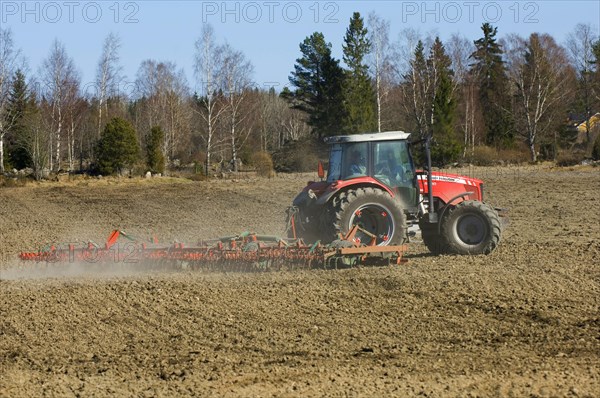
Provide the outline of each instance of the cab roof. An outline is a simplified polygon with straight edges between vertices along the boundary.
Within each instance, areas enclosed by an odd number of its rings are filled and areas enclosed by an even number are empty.
[[[367,133],[352,135],[343,135],[327,137],[323,140],[328,144],[333,144],[353,142],[369,142],[376,141],[399,140],[407,140],[410,134],[402,131],[389,131],[391,132],[373,133]]]

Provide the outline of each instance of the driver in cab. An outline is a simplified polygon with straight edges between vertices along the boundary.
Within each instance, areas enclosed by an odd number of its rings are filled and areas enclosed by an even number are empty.
[[[352,153],[350,165],[351,164],[349,172],[349,177],[363,176],[366,175],[366,171],[365,158],[359,151],[355,151]]]

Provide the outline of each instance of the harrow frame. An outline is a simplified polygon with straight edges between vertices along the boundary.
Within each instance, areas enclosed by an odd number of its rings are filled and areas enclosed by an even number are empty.
[[[238,235],[209,240],[203,240],[195,244],[188,244],[177,242],[167,245],[161,244],[154,238],[147,242],[139,240],[120,230],[112,231],[105,244],[101,246],[91,241],[78,246],[74,244],[56,245],[49,245],[37,251],[19,253],[21,261],[51,264],[79,263],[98,264],[122,263],[127,264],[138,264],[152,268],[153,265],[199,270],[203,269],[229,271],[259,271],[287,269],[338,268],[360,265],[382,265],[399,264],[406,261],[402,256],[407,249],[407,245],[393,246],[376,246],[374,237],[368,245],[362,244],[355,239],[355,234],[361,228],[356,226],[346,235],[326,246],[318,242],[311,245],[305,244],[301,239],[283,238],[246,232]],[[123,245],[118,244],[120,237],[129,240]]]

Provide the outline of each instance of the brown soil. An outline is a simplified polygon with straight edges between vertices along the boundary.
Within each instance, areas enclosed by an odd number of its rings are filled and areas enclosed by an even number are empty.
[[[159,235],[167,241],[215,237],[251,228],[260,233],[281,234],[285,208],[308,176],[279,177],[269,180],[190,182],[169,180],[81,181],[0,190],[0,396],[170,396],[179,395],[218,396],[600,396],[600,171],[596,169],[519,168],[460,170],[485,179],[488,199],[495,205],[509,208],[511,220],[500,247],[492,255],[475,257],[429,256],[421,243],[411,243],[408,264],[393,267],[249,274],[175,272],[126,275],[124,266],[106,274],[76,274],[70,277],[42,274],[18,266],[14,259],[21,249],[33,249],[43,241],[102,240],[116,226],[137,236]]]

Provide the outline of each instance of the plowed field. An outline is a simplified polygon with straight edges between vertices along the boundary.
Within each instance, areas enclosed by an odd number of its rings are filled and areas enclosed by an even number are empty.
[[[600,396],[600,172],[597,168],[552,169],[540,167],[466,169],[457,171],[485,179],[487,199],[494,205],[509,209],[510,221],[498,250],[487,257],[430,256],[420,242],[410,243],[409,263],[391,267],[261,273],[135,272],[118,265],[105,272],[88,272],[82,267],[60,271],[24,268],[14,260],[19,251],[37,248],[41,242],[102,241],[114,227],[139,236],[157,235],[166,241],[217,237],[249,229],[259,233],[282,234],[285,208],[310,176],[282,176],[272,179],[205,182],[166,179],[140,180],[89,180],[0,189],[0,396],[270,396],[588,396]]]

